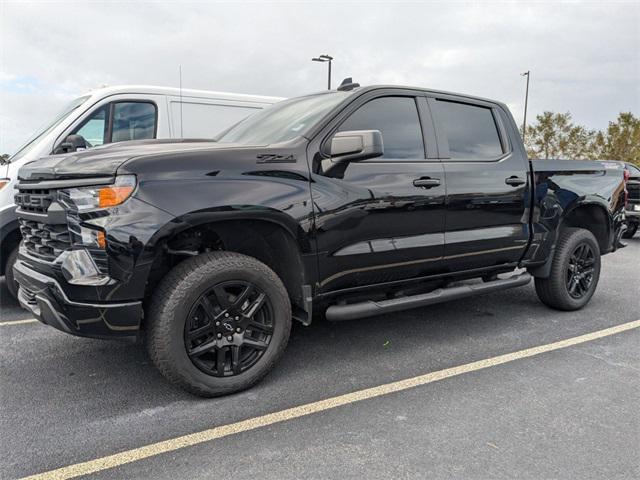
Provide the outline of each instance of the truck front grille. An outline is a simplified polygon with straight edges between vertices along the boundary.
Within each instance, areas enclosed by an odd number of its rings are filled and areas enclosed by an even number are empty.
[[[15,202],[22,211],[41,214],[46,214],[49,207],[54,199],[55,191],[43,189],[26,189],[21,191],[15,195]]]
[[[58,197],[61,192],[55,189],[25,189],[21,187],[15,198],[20,228],[23,239],[23,245],[29,255],[44,261],[53,262],[60,254],[76,245],[82,245],[82,240],[80,233],[80,220],[75,212],[67,210],[63,203],[58,201]],[[106,275],[109,271],[109,265],[107,253],[103,250],[92,248],[88,249],[99,270]]]
[[[628,199],[634,202],[639,202],[640,200],[640,181],[631,181],[627,183]]]
[[[41,259],[48,261],[53,261],[64,251],[71,247],[70,235],[66,224],[51,225],[21,218],[19,220],[21,233],[24,241],[24,245],[28,252]]]

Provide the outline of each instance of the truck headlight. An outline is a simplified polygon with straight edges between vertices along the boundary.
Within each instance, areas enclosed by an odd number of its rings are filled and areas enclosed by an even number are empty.
[[[117,206],[125,202],[132,194],[136,186],[136,177],[133,175],[122,175],[116,177],[115,183],[109,185],[71,188],[64,191],[64,199],[76,210],[80,212]]]

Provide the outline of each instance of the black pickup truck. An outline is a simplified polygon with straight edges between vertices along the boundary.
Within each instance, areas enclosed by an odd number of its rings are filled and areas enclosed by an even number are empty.
[[[154,363],[170,381],[198,395],[215,396],[251,387],[271,369],[286,347],[293,319],[308,325],[318,313],[333,321],[363,318],[524,285],[534,277],[537,294],[544,304],[560,310],[578,310],[591,299],[599,279],[601,255],[614,251],[624,230],[625,185],[622,165],[616,162],[529,161],[514,121],[505,104],[475,97],[416,88],[388,86],[361,87],[344,81],[340,89],[283,101],[239,123],[213,141],[192,140],[131,142],[42,159],[22,167],[16,196],[23,240],[15,270],[20,302],[42,322],[73,335],[108,338],[143,338]]]

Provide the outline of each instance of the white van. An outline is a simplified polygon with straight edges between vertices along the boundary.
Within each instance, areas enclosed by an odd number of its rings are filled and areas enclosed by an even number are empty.
[[[15,259],[20,238],[14,202],[14,186],[19,168],[26,163],[47,155],[66,153],[82,148],[90,148],[105,144],[130,140],[178,138],[212,138],[222,131],[253,113],[283,99],[272,97],[149,86],[114,86],[97,89],[72,101],[45,127],[35,135],[9,159],[8,164],[0,164],[0,275],[6,275],[8,289],[15,297],[16,289],[12,273],[12,266]]]

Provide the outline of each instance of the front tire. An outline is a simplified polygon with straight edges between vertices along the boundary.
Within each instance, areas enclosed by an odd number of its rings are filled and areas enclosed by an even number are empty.
[[[601,264],[599,246],[595,237],[590,231],[578,228],[566,228],[561,232],[553,260],[549,278],[535,278],[535,289],[540,300],[549,307],[560,310],[568,311],[577,310],[585,306],[589,302],[595,291],[599,278]]]
[[[149,355],[157,368],[172,383],[199,396],[211,397],[229,394],[251,387],[270,371],[285,349],[291,329],[291,305],[286,289],[278,276],[268,267],[254,258],[231,252],[212,252],[188,259],[176,266],[161,282],[150,301],[147,342]]]
[[[15,280],[13,272],[13,267],[16,261],[18,256],[19,246],[16,246],[9,254],[7,258],[7,262],[5,266],[5,280],[7,288],[11,296],[15,299],[17,299],[18,290],[19,286]]]

